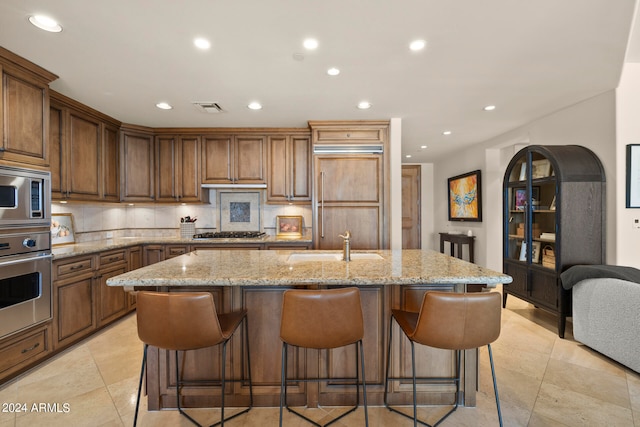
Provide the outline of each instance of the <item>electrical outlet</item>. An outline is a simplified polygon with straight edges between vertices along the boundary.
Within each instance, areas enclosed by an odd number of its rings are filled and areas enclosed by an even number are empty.
[[[634,219],[633,223],[633,227],[637,229],[640,229],[640,219],[636,218],[637,219]]]
[[[106,233],[106,238],[108,239],[112,239],[113,237],[113,232],[109,231],[107,232]]]

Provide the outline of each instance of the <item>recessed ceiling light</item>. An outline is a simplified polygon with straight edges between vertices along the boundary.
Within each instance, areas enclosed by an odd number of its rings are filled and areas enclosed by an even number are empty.
[[[357,106],[358,109],[367,109],[371,108],[372,104],[370,102],[366,101],[361,101]]]
[[[423,145],[422,144],[421,149],[426,149],[427,147],[427,145]]]
[[[418,51],[424,49],[426,45],[426,41],[424,40],[415,40],[411,42],[409,46],[411,51]]]
[[[58,23],[58,22],[51,18],[47,16],[41,15],[33,15],[29,17],[29,21],[35,26],[46,31],[53,32],[62,32],[62,27]]]
[[[173,108],[171,105],[166,102],[160,102],[156,104],[156,106],[157,108],[165,110],[169,110]]]
[[[211,44],[207,39],[201,38],[198,38],[194,39],[194,45],[198,48],[204,50],[209,49],[211,45]]]
[[[413,155],[408,154],[404,157],[409,158],[413,157],[411,156]]]
[[[443,131],[442,134],[445,135],[451,135],[452,133],[452,131],[450,131],[446,130],[448,131]]]
[[[263,108],[261,104],[258,102],[252,102],[246,106],[250,109],[255,110],[259,110]]]
[[[492,111],[496,109],[496,106],[494,105],[488,105],[484,107],[484,110],[487,111]]]
[[[304,40],[303,45],[306,49],[311,50],[313,50],[317,48],[318,46],[318,42],[316,39],[310,38]]]
[[[340,70],[334,67],[331,68],[327,70],[327,74],[331,76],[336,76],[340,74]]]

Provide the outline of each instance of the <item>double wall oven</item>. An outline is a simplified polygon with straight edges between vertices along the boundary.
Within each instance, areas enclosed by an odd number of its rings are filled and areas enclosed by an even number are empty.
[[[50,172],[7,166],[0,166],[0,338],[7,336],[50,319],[52,315],[52,290],[51,273],[52,263],[50,225],[51,221],[50,208]]]

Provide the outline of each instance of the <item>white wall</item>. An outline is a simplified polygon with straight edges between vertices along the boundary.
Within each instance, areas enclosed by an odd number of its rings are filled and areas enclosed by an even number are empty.
[[[614,91],[609,91],[541,118],[490,140],[483,142],[435,163],[433,194],[436,200],[434,216],[434,224],[435,230],[430,239],[434,246],[439,240],[438,232],[443,231],[449,232],[471,230],[476,236],[476,263],[497,270],[502,270],[502,178],[507,165],[512,156],[524,145],[566,145],[573,144],[585,146],[595,152],[604,165],[607,182],[607,218],[616,218],[616,188],[618,180],[616,170],[615,95]],[[447,178],[477,169],[481,169],[482,176],[483,222],[448,222],[447,217]],[[616,221],[607,220],[607,263],[616,263]],[[637,130],[640,138],[640,125]]]
[[[634,219],[640,219],[640,209],[626,208],[626,144],[640,144],[640,63],[625,63],[620,83],[616,93],[616,120],[617,142],[615,151],[617,168],[616,175],[618,185],[615,190],[616,204],[619,208],[614,216],[609,214],[609,218],[617,224],[616,231],[617,264],[640,268],[640,251],[638,247],[640,240],[640,230],[632,226]]]

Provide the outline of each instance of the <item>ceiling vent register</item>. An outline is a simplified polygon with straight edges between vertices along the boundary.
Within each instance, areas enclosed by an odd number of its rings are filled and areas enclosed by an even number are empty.
[[[198,102],[196,101],[192,103],[198,110],[202,112],[211,114],[224,113],[225,111],[218,103],[214,102]]]

